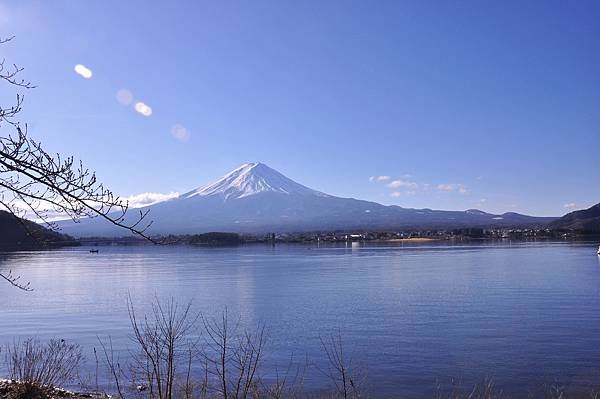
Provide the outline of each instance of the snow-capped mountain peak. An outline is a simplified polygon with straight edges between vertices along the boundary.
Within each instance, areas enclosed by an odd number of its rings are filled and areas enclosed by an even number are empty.
[[[271,192],[283,194],[312,195],[323,197],[327,197],[328,195],[304,186],[291,180],[275,170],[262,163],[246,163],[227,174],[215,182],[203,187],[194,190],[183,195],[182,198],[188,198],[200,196],[204,197],[217,195],[221,196],[225,199],[238,199],[266,192]]]
[[[459,211],[436,211],[429,209],[415,209],[384,205],[367,201],[331,196],[299,184],[261,163],[248,163],[239,167],[213,183],[189,192],[171,200],[148,206],[153,223],[151,234],[195,234],[214,231],[261,234],[268,232],[304,232],[345,230],[350,231],[395,231],[418,228],[449,229],[478,226],[505,227],[540,226],[550,222],[554,218],[539,218],[509,213],[500,215],[489,214],[477,210]],[[60,224],[66,233],[79,236],[122,236],[121,230],[99,218],[89,218],[77,223],[65,221]],[[127,222],[136,223],[135,212],[128,216]]]

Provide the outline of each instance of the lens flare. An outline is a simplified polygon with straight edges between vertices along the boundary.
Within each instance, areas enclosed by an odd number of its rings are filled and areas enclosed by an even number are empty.
[[[116,96],[117,101],[121,104],[125,106],[126,106],[130,105],[133,101],[133,95],[129,90],[125,89],[121,89],[117,91]]]
[[[76,73],[86,79],[90,79],[92,76],[93,75],[91,69],[90,69],[85,66],[81,64],[77,64],[76,66],[75,64],[74,70]]]
[[[171,129],[171,133],[174,138],[180,141],[184,142],[188,141],[191,135],[188,129],[183,126],[180,124],[175,124]]]
[[[142,102],[136,102],[135,106],[134,107],[136,111],[137,112],[144,116],[148,117],[152,115],[152,108]]]

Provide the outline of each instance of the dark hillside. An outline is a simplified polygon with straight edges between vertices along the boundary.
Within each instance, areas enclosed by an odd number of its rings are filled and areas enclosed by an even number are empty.
[[[74,241],[70,236],[58,233],[33,222],[23,219],[17,218],[8,212],[4,211],[0,211],[0,247],[5,248],[24,248],[51,247],[69,245],[73,245]]]
[[[558,230],[560,229],[578,231],[578,232],[595,234],[600,233],[600,203],[587,209],[571,212],[549,224],[550,228]]]

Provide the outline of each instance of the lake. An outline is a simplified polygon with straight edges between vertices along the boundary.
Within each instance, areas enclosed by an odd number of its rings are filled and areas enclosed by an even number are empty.
[[[139,314],[148,309],[153,298],[174,298],[182,303],[193,300],[193,308],[211,317],[227,307],[229,313],[239,315],[244,326],[266,323],[270,336],[265,367],[268,374],[293,359],[306,365],[304,387],[308,390],[326,389],[328,381],[317,369],[325,364],[319,338],[340,331],[346,351],[367,377],[369,389],[380,397],[431,397],[438,382],[447,387],[453,378],[462,380],[465,387],[491,376],[500,388],[518,397],[538,394],[542,385],[558,381],[572,391],[586,392],[592,387],[600,388],[600,259],[596,254],[597,242],[514,242],[455,244],[443,242],[431,244],[351,244],[339,246],[293,245],[253,245],[225,248],[130,246],[98,247],[101,252],[92,255],[86,247],[48,251],[1,253],[0,270],[13,272],[32,284],[34,292],[23,292],[0,282],[0,343],[32,335],[42,339],[56,337],[72,340],[86,348],[88,372],[94,369],[92,349],[98,346],[97,336],[111,336],[116,350],[126,357],[130,331],[126,302],[129,294]]]

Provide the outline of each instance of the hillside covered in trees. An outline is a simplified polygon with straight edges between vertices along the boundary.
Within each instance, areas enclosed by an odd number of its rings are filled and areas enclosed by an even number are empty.
[[[560,229],[570,230],[595,234],[600,233],[600,203],[599,203],[587,209],[571,212],[560,218],[550,223],[549,227],[555,230]]]
[[[0,211],[0,248],[38,248],[62,246],[75,244],[73,238],[67,235],[59,233],[28,220],[19,218],[5,211]]]

